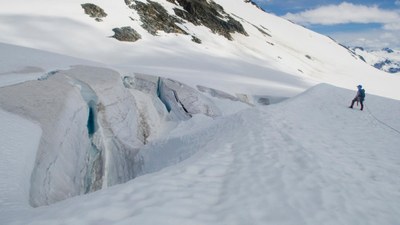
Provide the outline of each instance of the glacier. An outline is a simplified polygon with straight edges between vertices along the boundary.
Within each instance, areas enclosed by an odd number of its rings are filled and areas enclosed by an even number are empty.
[[[220,109],[207,97],[195,89],[173,80],[159,77],[140,75],[122,78],[118,72],[104,68],[84,66],[74,66],[73,68],[56,72],[50,76],[42,77],[38,80],[5,87],[0,90],[1,95],[0,100],[3,109],[39,123],[43,132],[37,154],[35,164],[30,181],[30,204],[35,207],[54,203],[74,196],[99,190],[106,187],[126,182],[139,174],[142,161],[136,159],[139,151],[152,139],[168,131],[164,124],[187,120],[196,114],[200,114],[213,118],[221,116]]]
[[[400,156],[398,151],[400,123],[392,112],[400,110],[400,101],[369,95],[365,112],[346,107],[354,92],[325,84],[321,84],[294,98],[272,105],[251,107],[227,116],[214,118],[201,114],[193,115],[191,119],[181,121],[161,137],[154,139],[136,154],[137,177],[126,183],[56,203],[48,207],[22,208],[12,217],[2,216],[4,224],[92,224],[96,223],[113,224],[153,224],[157,223],[172,224],[192,223],[199,224],[263,224],[267,221],[276,224],[338,224],[343,223],[378,224],[395,224],[399,219],[398,179],[396,175],[400,168],[397,162]]]
[[[400,220],[398,187],[400,126],[397,113],[400,109],[399,78],[372,68],[354,54],[331,39],[261,10],[243,0],[215,0],[223,9],[225,19],[232,17],[240,23],[248,34],[231,33],[231,41],[205,27],[184,20],[178,26],[190,35],[159,32],[154,36],[145,31],[137,11],[127,6],[130,1],[96,1],[109,15],[98,22],[83,13],[82,0],[52,2],[44,0],[29,4],[22,0],[0,2],[8,6],[0,9],[0,51],[0,223],[8,225],[85,224],[276,224],[398,224]],[[134,43],[120,42],[112,38],[112,28],[129,25],[140,33],[143,38]],[[362,83],[367,92],[364,111],[347,108],[355,93],[355,86]],[[175,1],[154,0],[172,16],[178,6]],[[201,39],[201,44],[191,41],[192,36]]]

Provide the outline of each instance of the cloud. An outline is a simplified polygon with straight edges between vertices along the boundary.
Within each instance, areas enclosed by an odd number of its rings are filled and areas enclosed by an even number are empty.
[[[400,13],[397,11],[381,9],[375,5],[371,6],[351,4],[351,3],[344,2],[338,5],[328,5],[313,9],[293,14],[294,13],[288,13],[283,17],[299,24],[306,25],[318,24],[321,25],[332,25],[352,23],[363,23],[361,24],[375,23],[382,24],[385,29],[400,29]],[[397,0],[396,3],[400,3],[400,0]]]
[[[400,30],[392,31],[387,31],[379,29],[372,30],[363,31],[345,32],[337,32],[329,34],[330,37],[343,44],[347,46],[359,46],[371,49],[381,49],[385,47],[388,47],[396,49],[400,49],[400,43],[398,38],[400,34]]]
[[[400,0],[396,0],[395,2],[395,6],[396,5],[400,6]]]

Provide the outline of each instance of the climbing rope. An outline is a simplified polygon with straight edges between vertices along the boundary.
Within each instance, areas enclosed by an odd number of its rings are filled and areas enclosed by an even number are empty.
[[[391,129],[397,133],[400,134],[400,131],[395,128],[391,126],[379,119],[374,115],[372,113],[366,105],[364,102],[364,108],[366,108],[369,114],[377,121],[383,125]]]

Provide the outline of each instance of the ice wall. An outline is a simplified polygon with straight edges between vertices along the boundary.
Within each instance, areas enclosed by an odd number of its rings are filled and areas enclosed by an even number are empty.
[[[85,103],[82,98],[79,90],[73,86],[68,84],[68,78],[61,76],[54,76],[44,81],[32,81],[23,83],[18,85],[5,87],[0,89],[0,97],[1,107],[8,111],[38,122],[41,127],[43,132],[37,152],[34,168],[31,174],[30,189],[30,203],[34,206],[38,206],[55,202],[76,195],[81,194],[83,189],[83,179],[87,171],[85,160],[90,143],[88,138],[87,127],[81,124],[86,124],[88,111]]]
[[[124,79],[125,86],[145,92],[153,96],[157,96],[160,101],[168,112],[168,115],[171,120],[186,120],[190,118],[195,114],[203,114],[210,117],[216,117],[221,115],[221,111],[213,101],[195,89],[187,85],[181,83],[177,81],[165,78],[138,74],[132,77],[126,76]]]
[[[30,190],[30,202],[32,206],[39,206],[49,204],[77,195],[94,191],[104,187],[124,182],[133,178],[133,158],[145,141],[140,133],[142,128],[138,122],[138,113],[133,96],[123,85],[119,74],[114,71],[102,68],[80,66],[69,70],[58,72],[54,75],[38,81],[32,81],[13,86],[5,87],[0,89],[1,97],[0,96],[1,108],[38,122],[43,130],[43,134],[36,155],[35,165],[31,175]]]
[[[124,86],[118,73],[109,69],[79,66],[67,71],[60,73],[75,81],[76,86],[82,83],[86,84],[85,88],[91,90],[96,96],[96,123],[98,128],[93,135],[92,144],[101,152],[103,164],[103,188],[112,185],[124,182],[133,178],[133,157],[144,144],[144,137],[141,135],[143,128],[139,122],[139,115],[134,98]]]
[[[33,207],[51,204],[70,197],[95,191],[113,185],[125,182],[137,176],[141,163],[136,156],[143,147],[153,140],[166,133],[175,126],[169,126],[191,118],[196,114],[202,114],[210,118],[221,116],[221,111],[213,101],[195,89],[176,81],[155,76],[137,75],[121,78],[120,74],[115,71],[103,68],[84,66],[77,66],[67,70],[54,72],[51,76],[43,76],[41,80],[27,82],[12,86],[0,88],[0,101],[2,109],[37,122],[43,131],[30,181],[30,189],[29,202]],[[161,158],[166,153],[160,153]]]

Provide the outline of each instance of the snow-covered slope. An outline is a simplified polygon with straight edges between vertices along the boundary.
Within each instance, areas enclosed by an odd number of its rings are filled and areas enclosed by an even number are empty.
[[[40,50],[7,44],[0,43],[0,60],[1,64],[0,71],[0,87],[15,84],[29,80],[35,80],[41,77],[45,78],[50,75],[59,70],[71,68],[70,66],[82,64],[98,66],[103,64],[96,62],[79,58],[69,57],[64,55],[52,53]]]
[[[292,96],[319,82],[325,82],[352,89],[361,82],[372,93],[398,99],[400,94],[395,90],[400,78],[394,78],[371,68],[347,50],[328,38],[278,17],[264,12],[253,5],[242,0],[217,0],[214,2],[223,7],[215,17],[221,21],[235,20],[241,24],[246,33],[230,32],[231,41],[202,24],[195,26],[190,18],[184,19],[177,16],[175,10],[183,10],[185,0],[174,1],[156,0],[151,4],[147,1],[113,1],[97,0],[92,2],[103,9],[108,14],[99,22],[85,14],[81,4],[88,2],[82,0],[58,1],[41,0],[28,5],[24,0],[4,1],[0,11],[0,41],[51,51],[98,61],[112,65],[123,73],[136,72],[171,77],[191,85],[203,84],[202,85],[226,91],[259,93],[273,95],[284,87],[287,91],[286,96]],[[155,25],[151,28],[157,31],[155,36],[149,33],[136,7],[141,2],[151,5],[158,3],[166,17],[180,19],[182,23],[173,23],[189,35],[177,33],[166,33]],[[143,37],[135,42],[122,42],[113,38],[113,29],[128,26],[135,30]],[[201,40],[201,44],[192,41],[192,35]],[[154,19],[154,14],[150,14],[147,18]],[[225,83],[230,82],[230,91]]]
[[[396,50],[393,50],[389,48],[385,48],[381,50],[366,50],[362,48],[358,47],[353,47],[355,48],[351,48],[355,53],[356,54],[360,56],[367,63],[373,66],[378,69],[382,70],[389,73],[400,74],[400,51]]]
[[[399,112],[399,78],[367,66],[359,57],[328,38],[260,10],[244,0],[191,1],[199,7],[194,11],[187,7],[187,0],[117,1],[94,0],[88,9],[95,18],[85,14],[82,0],[60,1],[40,0],[33,2],[0,0],[5,7],[0,7],[0,61],[2,65],[0,72],[0,166],[0,224],[266,224],[399,224],[398,173],[399,121],[395,112]],[[366,110],[362,112],[346,108],[355,93],[332,85],[353,89],[360,83],[367,89]],[[321,82],[330,83],[320,85],[292,99],[288,99]],[[32,47],[40,50],[15,46],[10,44]],[[128,39],[133,42],[116,40]]]
[[[125,184],[37,209],[20,209],[12,216],[3,210],[2,224],[170,224],[372,224],[397,224],[400,220],[400,200],[398,194],[399,179],[397,175],[400,170],[399,164],[400,124],[396,114],[392,113],[400,110],[400,102],[375,96],[369,96],[365,112],[346,108],[353,92],[326,85],[320,85],[295,98],[272,106],[252,108],[231,116],[215,120],[202,116],[196,116],[192,119],[182,123],[158,145],[151,146],[144,152],[150,156],[152,152],[164,152],[163,157],[147,157],[145,162],[150,170],[158,172],[139,177]],[[171,166],[160,170],[156,168],[160,161],[169,162]],[[178,164],[176,162],[187,156],[189,150],[193,157]],[[195,129],[189,129],[195,124]]]

